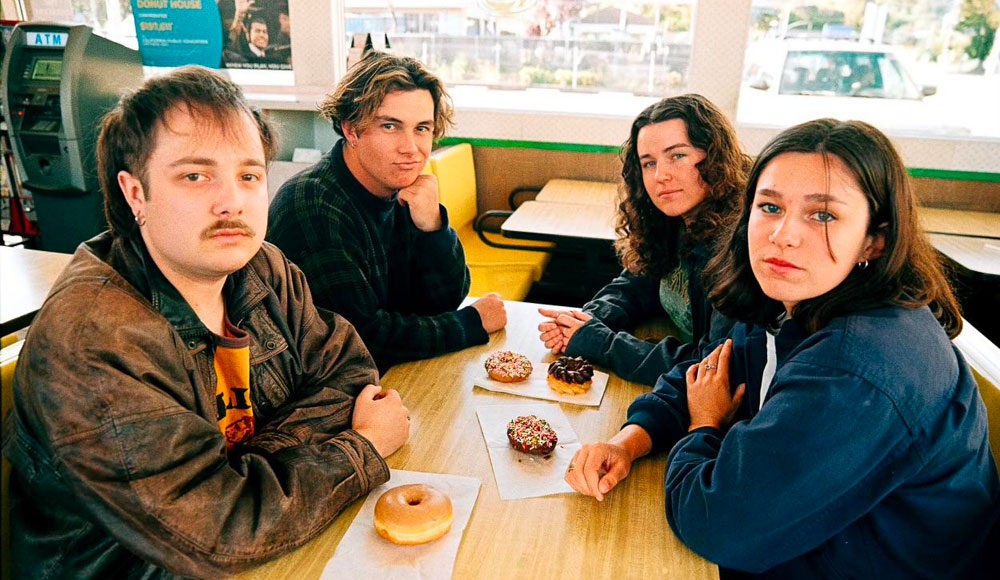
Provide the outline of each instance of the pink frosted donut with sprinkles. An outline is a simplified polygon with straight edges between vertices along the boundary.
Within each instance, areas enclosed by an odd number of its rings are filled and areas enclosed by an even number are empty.
[[[507,435],[512,448],[525,453],[536,455],[546,455],[552,452],[558,441],[558,436],[546,420],[533,415],[518,416],[509,422],[507,429]]]
[[[490,378],[497,381],[507,383],[521,382],[527,379],[532,372],[533,368],[531,363],[528,358],[521,354],[510,351],[499,351],[489,356],[485,362],[485,368]]]

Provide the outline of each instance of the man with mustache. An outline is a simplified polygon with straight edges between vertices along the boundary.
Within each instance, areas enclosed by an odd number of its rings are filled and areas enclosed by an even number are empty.
[[[147,81],[138,91],[124,97],[104,120],[98,144],[98,162],[110,230],[81,245],[35,319],[20,355],[14,389],[13,427],[4,436],[4,452],[12,463],[12,548],[14,577],[104,578],[219,577],[262,563],[305,543],[330,524],[343,508],[390,478],[384,459],[407,441],[410,417],[397,392],[380,390],[375,364],[351,325],[338,316],[319,317],[303,274],[273,246],[263,243],[268,203],[265,168],[275,151],[274,131],[260,115],[248,107],[236,85],[205,68],[185,67]]]
[[[456,310],[469,291],[470,276],[457,233],[448,225],[447,212],[439,202],[436,177],[422,174],[434,139],[442,137],[451,120],[451,107],[442,82],[415,59],[372,52],[352,68],[320,107],[342,138],[320,162],[282,185],[271,205],[268,238],[305,272],[320,307],[340,313],[355,325],[381,370],[400,362],[425,358],[487,342],[488,334],[504,327],[507,315],[498,294],[491,293],[463,309]]]

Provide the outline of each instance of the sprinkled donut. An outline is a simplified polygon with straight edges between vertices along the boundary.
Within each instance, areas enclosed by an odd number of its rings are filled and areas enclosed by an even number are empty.
[[[512,448],[525,453],[536,455],[545,455],[552,452],[558,441],[558,436],[546,420],[538,418],[536,415],[518,416],[509,422],[507,429],[507,435]]]
[[[586,392],[591,388],[594,371],[593,366],[581,357],[569,357],[563,356],[548,366],[548,384],[554,391],[565,394],[581,394]]]
[[[485,362],[485,368],[491,379],[506,383],[520,382],[526,380],[532,372],[533,368],[531,362],[524,355],[510,351],[499,351],[489,356]]]

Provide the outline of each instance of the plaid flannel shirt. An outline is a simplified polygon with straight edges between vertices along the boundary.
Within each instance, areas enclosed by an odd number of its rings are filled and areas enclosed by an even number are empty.
[[[414,226],[408,209],[394,199],[384,200],[370,193],[356,180],[343,161],[343,139],[319,163],[285,182],[270,205],[268,238],[305,272],[317,306],[339,313],[353,323],[382,371],[396,363],[431,357],[488,341],[478,313],[471,306],[455,311],[468,292],[471,278],[457,234],[448,224],[447,211],[442,207],[442,229],[424,233]]]

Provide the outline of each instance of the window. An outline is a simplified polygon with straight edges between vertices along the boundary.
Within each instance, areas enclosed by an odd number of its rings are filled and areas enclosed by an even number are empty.
[[[868,121],[889,133],[1000,137],[1000,85],[994,76],[1000,72],[1000,47],[988,52],[968,49],[983,41],[976,30],[963,24],[969,2],[958,0],[921,0],[879,4],[863,0],[778,2],[753,0],[744,78],[740,94],[738,122],[752,125],[784,127],[822,115]],[[993,20],[1000,18],[1000,9],[993,8]]]
[[[691,21],[694,0],[657,1],[641,3],[615,3],[586,0],[530,0],[518,2],[466,2],[452,1],[426,2],[346,0],[345,7],[345,30],[348,39],[357,32],[388,33],[393,51],[421,59],[449,85],[470,84],[504,88],[539,87],[581,91],[617,91],[658,97],[684,90],[691,51]],[[516,13],[493,7],[513,5],[520,8]]]
[[[69,0],[66,16],[75,24],[84,24],[90,26],[99,34],[133,49],[137,49],[137,41],[130,0]],[[62,17],[52,21],[64,21]]]

